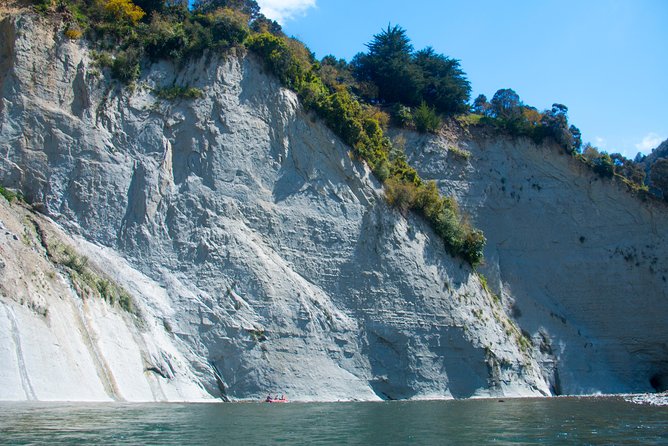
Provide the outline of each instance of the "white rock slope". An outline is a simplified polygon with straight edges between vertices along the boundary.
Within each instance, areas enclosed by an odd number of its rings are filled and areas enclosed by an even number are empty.
[[[10,206],[0,198],[0,374],[1,398],[7,400],[127,400],[131,401],[204,400],[211,398],[197,382],[192,369],[175,346],[176,342],[167,336],[160,320],[156,318],[152,307],[161,296],[161,289],[143,285],[142,290],[147,299],[137,302],[139,317],[109,305],[93,290],[87,287],[83,274],[76,276],[72,270],[52,261],[50,254],[77,244],[45,218],[31,213],[19,205]],[[84,274],[99,276],[101,270],[91,264],[83,269]],[[134,284],[148,281],[135,273],[132,278]],[[106,259],[117,263],[118,269],[123,266],[122,260]]]

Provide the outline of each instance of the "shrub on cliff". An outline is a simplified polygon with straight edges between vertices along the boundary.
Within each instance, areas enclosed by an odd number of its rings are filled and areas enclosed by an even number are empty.
[[[32,0],[32,4],[35,6],[35,10],[38,12],[43,13],[53,6],[53,0]]]
[[[0,186],[0,196],[4,197],[9,203],[12,203],[17,197],[21,197],[17,193],[5,188],[6,187]]]
[[[113,77],[124,83],[129,83],[134,81],[140,77],[140,56],[139,52],[133,49],[129,49],[118,54],[116,56],[111,64],[111,72]]]
[[[192,37],[188,35],[183,23],[175,23],[166,19],[159,14],[153,14],[152,18],[149,25],[148,31],[143,39],[143,44],[146,54],[151,60],[168,59],[173,59],[177,60],[181,58],[192,44]]]
[[[106,0],[104,4],[104,8],[113,15],[114,19],[121,21],[128,20],[134,24],[135,24],[145,16],[145,12],[141,8],[137,6],[130,0]]]
[[[605,152],[599,152],[598,149],[590,144],[586,144],[581,158],[598,174],[604,177],[612,177],[614,174],[614,164],[611,157]]]
[[[400,127],[410,128],[414,125],[414,121],[413,114],[410,107],[408,107],[402,104],[395,104],[392,108],[392,118],[394,123]]]
[[[612,177],[614,174],[614,165],[612,160],[610,156],[606,153],[602,153],[598,158],[594,160],[593,165],[595,172],[604,177]]]
[[[266,65],[281,81],[287,87],[299,90],[304,80],[304,76],[310,69],[310,64],[309,55],[295,44],[290,45],[290,39],[277,36],[264,32],[252,36],[247,40],[247,47],[262,57]]]
[[[83,35],[82,31],[79,28],[75,27],[67,27],[69,28],[64,31],[65,36],[71,40],[76,40],[80,39]]]
[[[226,48],[241,45],[250,34],[250,29],[248,26],[249,17],[242,12],[228,8],[220,9],[208,14],[194,16],[194,22],[202,26],[203,29],[210,34],[210,41],[208,38],[200,45],[202,49],[211,48],[209,49]]]
[[[418,193],[418,188],[413,182],[404,182],[394,176],[387,179],[384,186],[386,198],[391,206],[397,208],[402,215],[406,216],[409,210],[413,209],[415,205]]]
[[[414,208],[424,215],[439,236],[444,240],[446,247],[450,253],[461,256],[474,266],[480,264],[483,259],[483,251],[486,241],[482,231],[473,228],[459,210],[456,200],[452,197],[440,197],[435,181],[429,181],[420,185],[417,191]]]
[[[423,133],[429,132],[432,133],[436,133],[439,129],[441,125],[441,121],[435,109],[423,101],[416,109],[413,114],[413,120],[417,130]]]
[[[159,89],[157,89],[152,92],[161,99],[172,101],[178,99],[198,99],[203,97],[204,93],[200,89],[193,87],[184,87],[175,86]]]

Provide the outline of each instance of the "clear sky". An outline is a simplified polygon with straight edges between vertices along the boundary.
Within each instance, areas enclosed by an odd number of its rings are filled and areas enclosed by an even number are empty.
[[[416,49],[432,46],[438,52],[459,60],[471,83],[474,97],[483,92],[489,100],[499,88],[513,88],[525,103],[543,110],[558,102],[568,106],[570,122],[581,129],[584,140],[610,152],[620,152],[632,158],[639,151],[646,153],[668,137],[668,0],[402,0],[258,0],[265,14],[281,22],[286,33],[302,40],[319,58],[331,54],[349,61],[358,52],[366,50],[365,46],[381,29],[397,24],[405,28]]]

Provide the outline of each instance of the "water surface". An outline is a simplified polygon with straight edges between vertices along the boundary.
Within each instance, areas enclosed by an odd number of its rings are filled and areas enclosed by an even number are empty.
[[[320,445],[481,444],[668,444],[668,408],[634,404],[618,397],[610,398],[569,398],[441,401],[419,402],[270,404],[258,403],[220,404],[164,404],[0,403],[0,444],[6,444],[213,444],[299,444]]]

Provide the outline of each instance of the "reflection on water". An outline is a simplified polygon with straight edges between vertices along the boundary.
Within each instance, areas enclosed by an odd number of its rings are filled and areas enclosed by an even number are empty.
[[[318,444],[512,444],[665,444],[668,440],[668,408],[636,405],[619,398],[556,398],[552,399],[482,400],[415,402],[274,404],[251,403],[235,404],[117,404],[0,403],[0,444],[33,444],[48,443],[71,444]]]

